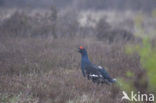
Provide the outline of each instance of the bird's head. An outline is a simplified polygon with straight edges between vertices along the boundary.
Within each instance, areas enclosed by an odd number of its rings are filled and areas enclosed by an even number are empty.
[[[78,52],[82,55],[87,55],[87,53],[86,49],[82,46],[81,45],[78,49]]]

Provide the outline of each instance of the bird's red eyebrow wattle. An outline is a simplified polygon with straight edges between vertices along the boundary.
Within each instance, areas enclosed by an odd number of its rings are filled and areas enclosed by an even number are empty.
[[[80,49],[84,49],[84,47],[82,46],[80,46]]]

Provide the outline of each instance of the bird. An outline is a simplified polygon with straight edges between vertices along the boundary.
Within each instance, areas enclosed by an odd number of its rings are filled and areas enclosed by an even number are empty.
[[[97,84],[102,83],[100,84],[107,83],[105,84],[115,83],[116,81],[116,79],[110,77],[110,76],[106,70],[105,71],[104,67],[100,66],[98,66],[92,63],[89,59],[87,51],[83,46],[80,46],[78,49],[78,51],[81,55],[81,69],[83,76],[83,77],[87,77],[88,80],[91,80],[95,83],[99,83]]]

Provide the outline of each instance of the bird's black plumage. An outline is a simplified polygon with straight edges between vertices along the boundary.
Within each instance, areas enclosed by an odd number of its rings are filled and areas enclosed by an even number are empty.
[[[81,55],[81,69],[84,77],[88,77],[87,78],[92,80],[93,82],[100,83],[114,83],[116,80],[110,77],[110,75],[108,73],[103,67],[99,66],[96,65],[91,63],[88,57],[88,55],[86,49],[81,46],[80,45],[79,51]]]

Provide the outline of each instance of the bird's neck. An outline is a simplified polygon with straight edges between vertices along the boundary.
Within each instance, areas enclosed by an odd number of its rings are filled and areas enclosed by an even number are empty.
[[[90,63],[90,61],[87,54],[83,55],[82,56],[82,62],[86,63]]]

